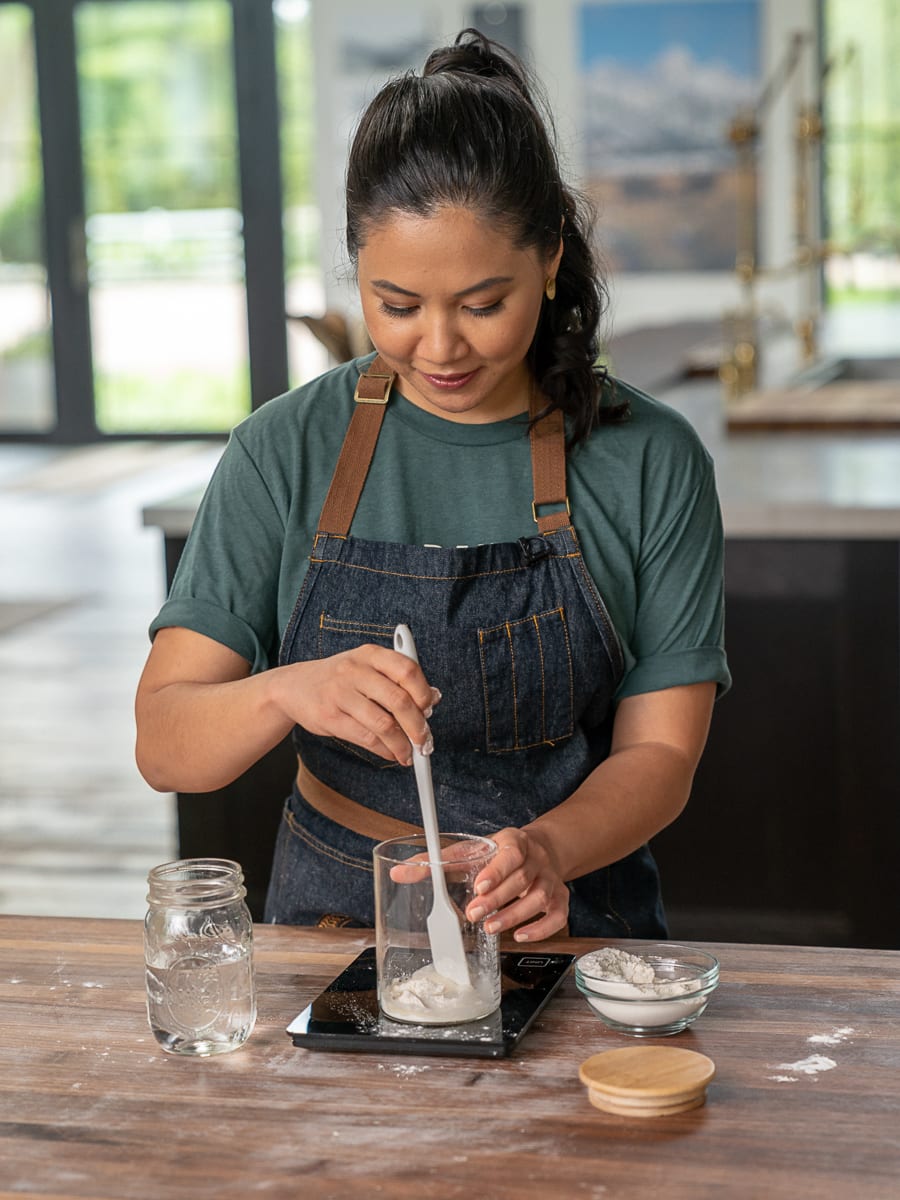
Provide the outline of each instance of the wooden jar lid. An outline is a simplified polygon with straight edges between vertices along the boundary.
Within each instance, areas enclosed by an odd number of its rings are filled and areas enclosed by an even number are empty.
[[[635,1117],[653,1117],[683,1112],[705,1104],[707,1086],[715,1074],[715,1065],[706,1055],[675,1047],[643,1046],[621,1048],[593,1055],[582,1063],[579,1070],[579,1079],[587,1086],[590,1103],[603,1111]]]

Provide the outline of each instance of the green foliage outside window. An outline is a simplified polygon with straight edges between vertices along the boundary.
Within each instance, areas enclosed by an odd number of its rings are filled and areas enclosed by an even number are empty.
[[[831,65],[825,81],[824,102],[825,130],[825,195],[829,240],[845,250],[883,256],[900,255],[900,72],[896,69],[900,52],[900,0],[825,0],[825,54]]]
[[[127,4],[85,3],[76,10],[79,83],[88,213],[140,212],[156,207],[168,210],[237,207],[237,151],[231,59],[231,24],[228,6],[217,3],[159,4],[138,2]]]

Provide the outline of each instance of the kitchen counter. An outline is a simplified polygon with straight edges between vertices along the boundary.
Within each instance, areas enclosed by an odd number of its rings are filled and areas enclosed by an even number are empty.
[[[690,380],[659,392],[659,397],[690,419],[714,458],[727,538],[900,538],[900,433],[755,433],[727,434],[720,385],[709,381]],[[183,540],[189,532],[202,491],[196,491],[162,499],[143,510],[144,525],[160,527],[167,539]]]
[[[732,539],[895,539],[900,538],[900,432],[864,433],[749,432],[729,434],[725,428],[725,412],[718,384],[690,381],[666,390],[660,398],[689,418],[714,459],[726,537]]]
[[[166,1055],[146,1024],[140,922],[0,916],[0,1190],[5,1195],[167,1200],[208,1197],[484,1197],[488,1200],[561,1197],[696,1199],[700,1197],[885,1200],[897,1196],[900,1157],[900,952],[709,943],[721,964],[721,984],[693,1031],[643,1042],[698,1050],[714,1060],[717,1070],[704,1107],[669,1117],[636,1120],[593,1109],[578,1078],[578,1064],[593,1054],[639,1042],[604,1029],[577,991],[571,972],[510,1058],[497,1060],[310,1051],[294,1048],[284,1028],[371,938],[365,931],[255,927],[259,1020],[247,1045],[233,1053],[205,1060]],[[583,954],[599,942],[557,939],[545,948]]]

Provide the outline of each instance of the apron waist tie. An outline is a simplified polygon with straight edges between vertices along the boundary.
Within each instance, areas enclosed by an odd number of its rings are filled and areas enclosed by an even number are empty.
[[[299,757],[296,781],[298,790],[309,805],[322,815],[347,829],[364,837],[380,842],[392,838],[420,835],[425,831],[421,827],[375,811],[341,794],[322,782],[310,772]]]

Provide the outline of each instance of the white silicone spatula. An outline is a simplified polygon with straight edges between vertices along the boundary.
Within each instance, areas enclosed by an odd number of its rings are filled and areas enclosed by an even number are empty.
[[[433,885],[433,904],[426,922],[434,966],[440,974],[462,986],[471,985],[470,977],[457,913],[450,900],[441,863],[441,846],[429,758],[413,743],[412,747],[413,763]],[[396,625],[394,633],[394,649],[418,663],[418,657],[413,636],[407,625]]]

